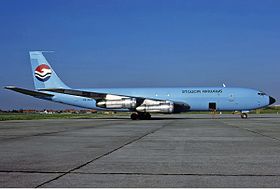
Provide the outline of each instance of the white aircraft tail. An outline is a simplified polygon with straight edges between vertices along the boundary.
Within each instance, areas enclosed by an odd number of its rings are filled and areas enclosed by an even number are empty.
[[[42,53],[44,51],[30,51],[30,56],[32,71],[33,75],[34,85],[37,90],[39,89],[56,88],[64,88],[69,89],[69,87],[62,82],[50,65]]]

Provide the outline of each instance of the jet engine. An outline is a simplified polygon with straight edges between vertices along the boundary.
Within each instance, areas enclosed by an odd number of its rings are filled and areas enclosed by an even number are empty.
[[[103,100],[97,101],[96,106],[99,107],[104,108],[119,109],[123,109],[121,108],[128,109],[132,109],[136,108],[137,102],[135,98],[124,98],[122,99],[107,100]]]
[[[151,112],[160,113],[172,113],[174,109],[174,104],[170,102],[170,103],[168,102],[166,103],[162,103],[158,105],[145,105],[145,104],[138,107],[135,109],[139,112],[149,112],[153,113]]]
[[[159,113],[176,113],[185,112],[189,110],[190,109],[189,105],[182,103],[176,103],[169,101],[162,101],[150,100],[146,99],[141,105],[136,108],[136,111],[141,112]]]

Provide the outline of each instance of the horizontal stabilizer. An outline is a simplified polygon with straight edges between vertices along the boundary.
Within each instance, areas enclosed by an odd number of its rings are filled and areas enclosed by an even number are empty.
[[[6,86],[5,89],[7,89],[15,91],[23,94],[28,95],[39,98],[49,98],[54,96],[54,95],[41,92],[30,90],[25,89],[16,87],[14,86]]]

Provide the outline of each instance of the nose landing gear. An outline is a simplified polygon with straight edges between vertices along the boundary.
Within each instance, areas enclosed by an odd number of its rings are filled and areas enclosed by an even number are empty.
[[[147,120],[151,119],[151,114],[146,112],[145,113],[139,112],[137,113],[132,113],[131,115],[131,119],[134,120]]]
[[[242,119],[247,119],[248,118],[248,114],[246,113],[242,113],[240,114]]]

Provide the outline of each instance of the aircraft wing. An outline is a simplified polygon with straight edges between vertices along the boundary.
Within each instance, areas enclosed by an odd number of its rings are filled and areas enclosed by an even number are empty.
[[[79,96],[83,97],[92,98],[96,100],[101,99],[105,99],[107,95],[107,93],[103,93],[93,92],[77,90],[71,89],[67,89],[56,88],[52,89],[42,89],[39,91],[46,91],[59,93],[71,95],[75,96]],[[118,96],[120,96],[119,94]]]
[[[100,101],[104,100],[110,95],[116,96],[124,99],[131,98],[136,100],[137,108],[140,110],[140,106],[147,108],[144,106],[149,105],[154,106],[158,106],[162,105],[162,103],[168,104],[169,103],[174,103],[174,108],[175,106],[174,112],[181,112],[188,111],[190,108],[191,107],[187,104],[183,102],[175,102],[167,100],[157,99],[153,98],[149,98],[125,95],[114,94],[106,93],[102,93],[96,92],[86,91],[71,89],[54,88],[52,89],[42,89],[39,91],[46,91],[59,93],[71,95],[76,96],[91,98],[95,99],[96,101]]]
[[[5,89],[13,90],[14,91],[27,95],[39,98],[50,98],[54,96],[55,95],[50,94],[37,91],[29,90],[21,88],[20,88],[13,86],[6,86]]]
[[[107,95],[113,95],[126,98],[130,97],[142,99],[146,99],[145,98],[132,96],[123,95],[115,94],[104,93],[94,92],[78,90],[72,89],[67,89],[56,88],[52,89],[42,89],[39,91],[46,91],[59,93],[71,95],[75,96],[79,96],[83,97],[92,98],[96,100],[103,99],[105,99]]]

